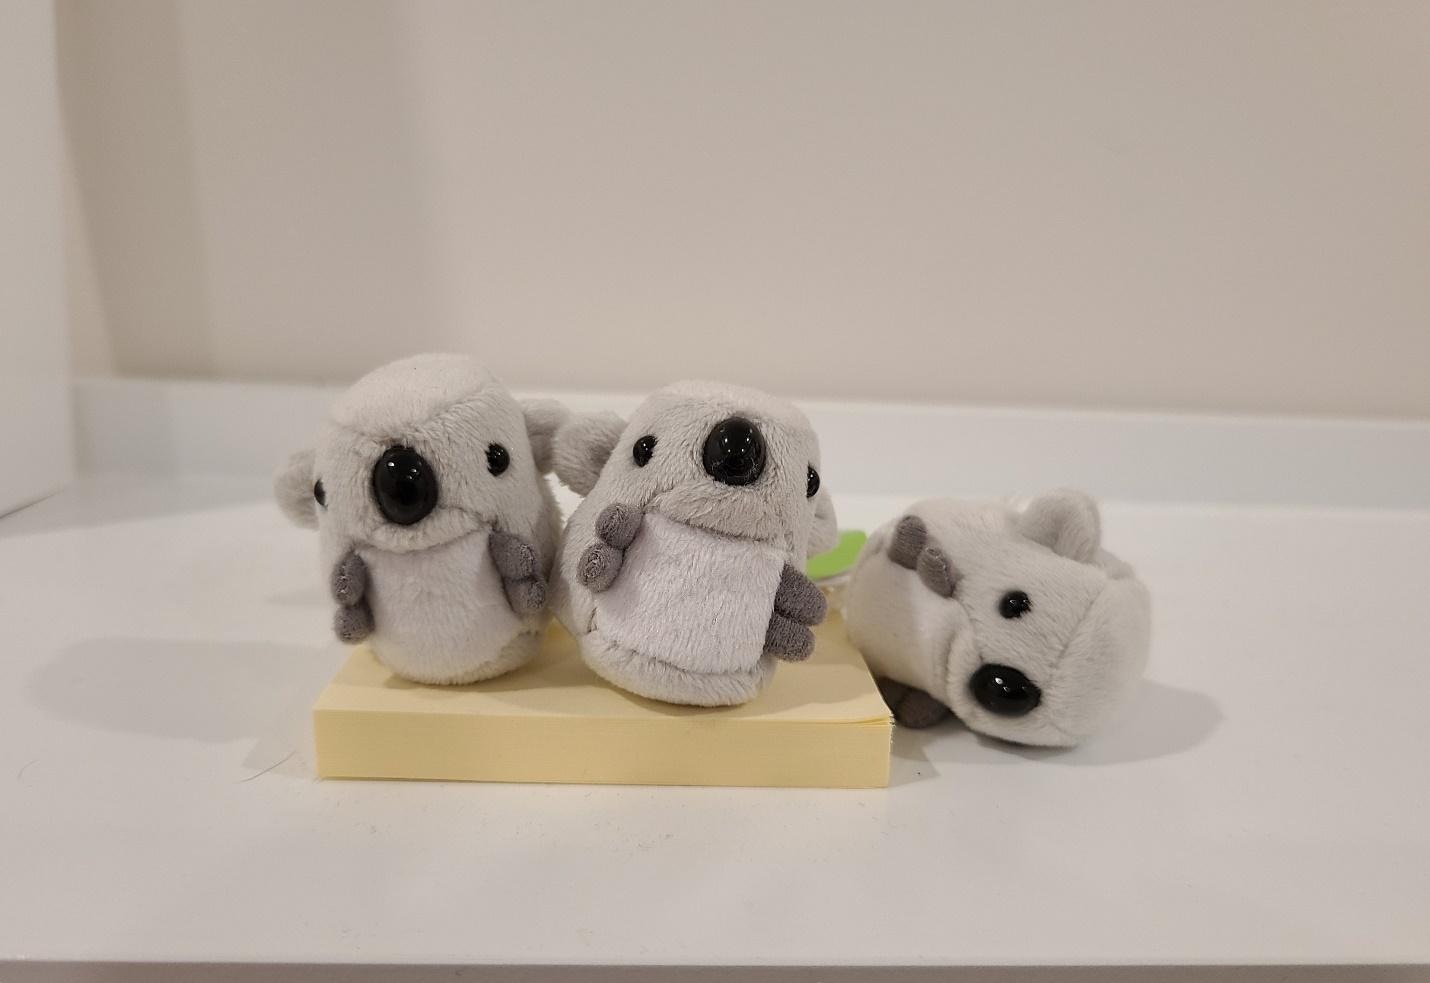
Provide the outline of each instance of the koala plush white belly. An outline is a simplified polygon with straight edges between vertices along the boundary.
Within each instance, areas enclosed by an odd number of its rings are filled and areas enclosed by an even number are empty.
[[[533,656],[539,641],[538,622],[515,615],[504,593],[502,577],[488,548],[489,531],[469,533],[451,542],[417,552],[399,553],[361,546],[357,552],[366,565],[371,583],[368,595],[376,628],[367,640],[379,660],[402,677],[418,682],[440,684],[467,683],[498,676]]]
[[[640,695],[675,702],[723,705],[748,701],[764,684],[775,667],[773,658],[764,654],[767,633],[785,560],[782,553],[772,547],[706,532],[650,512],[626,555],[620,576],[609,589],[596,595],[590,633],[582,640],[589,664],[610,681]]]

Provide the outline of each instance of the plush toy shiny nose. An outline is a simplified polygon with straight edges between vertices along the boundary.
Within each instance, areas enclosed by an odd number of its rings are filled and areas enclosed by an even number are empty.
[[[1008,666],[985,664],[974,673],[970,681],[970,688],[975,699],[988,711],[999,716],[1018,717],[1030,713],[1041,702],[1041,689],[1022,672]]]
[[[748,485],[756,481],[762,474],[766,464],[766,446],[762,435],[754,423],[741,417],[732,417],[719,422],[710,433],[703,448],[703,465],[706,472],[717,481],[734,486]]]

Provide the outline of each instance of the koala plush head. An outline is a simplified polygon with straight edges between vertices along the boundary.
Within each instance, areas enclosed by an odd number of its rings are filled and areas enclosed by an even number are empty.
[[[756,390],[711,382],[680,382],[648,396],[627,422],[611,413],[572,418],[556,434],[553,457],[556,476],[579,494],[587,495],[594,509],[614,501],[656,513],[699,529],[774,546],[797,559],[832,548],[838,535],[831,498],[821,482],[818,440],[806,417],[792,404]]]
[[[1039,496],[1020,512],[1004,504],[930,500],[921,502],[873,536],[856,568],[847,596],[849,633],[880,674],[931,693],[976,732],[1023,744],[1073,746],[1099,728],[1127,698],[1145,663],[1149,641],[1149,598],[1129,567],[1100,548],[1100,520],[1095,502],[1081,492],[1061,491]]]
[[[549,468],[551,436],[565,414],[554,403],[533,403],[524,409],[489,372],[473,360],[461,355],[429,354],[403,359],[378,368],[358,381],[337,400],[322,427],[316,449],[296,453],[275,479],[275,492],[282,510],[298,525],[321,528],[324,537],[400,553],[426,549],[499,523],[510,532],[530,535],[550,494],[540,474]]]

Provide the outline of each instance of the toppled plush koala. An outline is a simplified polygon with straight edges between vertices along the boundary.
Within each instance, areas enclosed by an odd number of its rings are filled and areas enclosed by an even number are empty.
[[[1006,504],[931,500],[921,502],[871,536],[857,562],[846,595],[846,622],[851,640],[863,652],[899,722],[913,728],[932,725],[952,712],[973,731],[1024,745],[1073,746],[1099,729],[1128,698],[1146,663],[1150,636],[1150,598],[1130,567],[1100,547],[1100,519],[1095,502],[1083,493],[1064,490],[1037,497],[1021,513]]]
[[[383,366],[362,378],[337,400],[322,427],[316,449],[296,453],[274,482],[281,509],[297,524],[318,529],[322,556],[336,610],[335,629],[339,639],[351,643],[366,640],[379,660],[396,674],[421,683],[458,684],[490,678],[515,668],[535,655],[546,616],[547,581],[559,536],[559,513],[543,473],[550,469],[551,435],[565,413],[556,403],[538,402],[523,408],[487,370],[465,355],[419,355]]]
[[[585,499],[569,519],[552,583],[556,614],[578,640],[584,660],[608,681],[638,695],[675,703],[705,706],[735,705],[752,699],[770,678],[778,662],[806,659],[814,646],[810,627],[824,619],[824,595],[802,572],[807,556],[832,548],[837,534],[832,502],[819,477],[819,443],[805,416],[794,405],[755,390],[714,383],[684,382],[650,395],[627,422],[612,414],[576,417],[556,432],[554,472]]]

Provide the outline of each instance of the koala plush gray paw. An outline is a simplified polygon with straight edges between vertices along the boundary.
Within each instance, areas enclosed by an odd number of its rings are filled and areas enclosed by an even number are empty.
[[[334,624],[334,631],[339,640],[348,644],[354,644],[362,641],[372,634],[374,627],[372,612],[366,601],[364,600],[351,605],[340,606],[335,613]]]
[[[911,570],[916,568],[919,556],[927,543],[927,530],[922,520],[916,516],[910,515],[899,520],[889,546],[889,557],[894,563]]]
[[[929,546],[924,548],[919,555],[917,563],[917,571],[921,581],[932,591],[942,597],[952,597],[955,591],[956,573],[951,563],[943,551],[935,547]]]
[[[581,583],[594,592],[606,591],[614,582],[622,566],[624,555],[622,551],[603,543],[598,543],[586,548],[579,561],[578,576]]]
[[[597,518],[595,529],[599,541],[586,549],[580,558],[577,574],[581,583],[593,592],[604,592],[614,583],[624,562],[624,553],[634,541],[642,523],[642,512],[638,509],[617,503],[606,507]]]
[[[512,610],[519,615],[529,615],[538,613],[545,607],[547,592],[545,582],[538,578],[513,581],[504,581],[504,591]]]
[[[334,619],[334,631],[341,642],[352,644],[362,641],[373,632],[374,626],[371,609],[365,598],[369,580],[367,567],[355,550],[350,550],[334,567],[330,580],[330,592],[339,606]]]
[[[882,696],[900,725],[913,729],[927,728],[939,722],[951,714],[949,708],[924,691],[886,678],[878,678],[876,682]]]
[[[772,616],[768,627],[764,647],[765,653],[779,659],[792,662],[805,660],[812,654],[814,646],[814,637],[810,629],[775,612]]]
[[[788,563],[782,569],[780,582],[775,599],[775,610],[799,623],[812,626],[822,622],[827,612],[827,601],[822,591],[799,569]]]
[[[546,601],[546,584],[539,571],[535,549],[519,537],[509,533],[493,530],[488,539],[488,549],[502,579],[506,597],[513,611],[519,615],[534,614],[542,610]]]
[[[785,564],[775,598],[774,609],[767,631],[764,652],[785,661],[801,661],[808,658],[814,647],[814,636],[809,627],[821,623],[827,611],[827,602],[822,592],[805,574],[792,565]]]
[[[634,540],[641,526],[643,517],[640,510],[617,503],[606,507],[597,518],[596,531],[600,540],[617,549],[626,550]]]
[[[909,691],[910,687],[886,677],[875,677],[876,686],[883,700],[891,710]]]
[[[330,588],[332,596],[340,605],[349,606],[357,604],[365,595],[369,579],[366,565],[356,551],[350,550],[335,566],[330,579]]]
[[[929,545],[927,530],[923,520],[910,514],[898,522],[888,550],[889,558],[898,565],[917,572],[922,582],[932,591],[942,597],[953,597],[957,574],[952,564],[944,552],[936,546]]]

